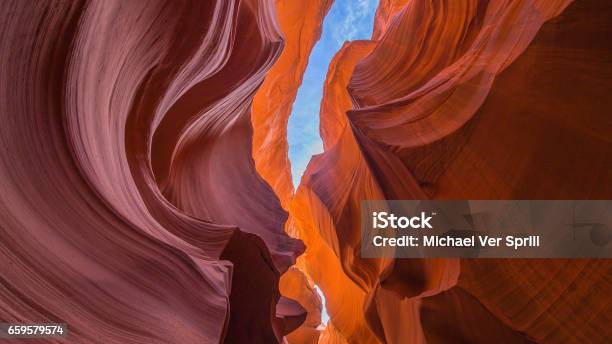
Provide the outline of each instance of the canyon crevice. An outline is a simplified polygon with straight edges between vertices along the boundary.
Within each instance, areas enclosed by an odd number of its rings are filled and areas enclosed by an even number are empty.
[[[552,260],[450,259],[364,259],[360,257],[360,200],[371,199],[609,199],[612,194],[612,97],[612,3],[605,0],[380,0],[371,40],[346,41],[329,66],[320,107],[320,132],[325,152],[312,157],[300,184],[293,187],[287,149],[287,121],[310,54],[321,34],[322,22],[334,1],[255,0],[167,1],[1,1],[0,40],[0,256],[0,319],[4,322],[60,322],[69,324],[70,343],[448,343],[606,342],[612,335],[611,321],[612,261],[603,259]],[[323,290],[330,321],[321,327],[322,301],[315,288]]]

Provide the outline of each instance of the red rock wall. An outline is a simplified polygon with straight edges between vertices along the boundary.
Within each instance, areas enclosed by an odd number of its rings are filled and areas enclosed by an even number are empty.
[[[287,215],[272,188],[257,173],[252,156],[251,106],[253,97],[282,50],[283,40],[272,1],[243,1],[128,1],[47,1],[43,2],[7,1],[1,2],[0,94],[1,104],[0,205],[2,280],[0,291],[0,319],[5,322],[58,321],[69,323],[69,341],[83,343],[216,343],[275,343],[302,323],[307,316],[301,305],[279,295],[279,275],[290,267],[303,249],[302,243],[285,235],[284,225]]]
[[[312,160],[294,196],[285,139],[287,118],[309,56],[331,1],[252,0],[234,1],[106,1],[42,2],[8,1],[0,2],[0,220],[0,321],[5,322],[68,322],[70,343],[288,343],[606,342],[612,335],[610,326],[612,266],[609,260],[551,260],[361,259],[359,255],[359,203],[361,199],[609,199],[612,194],[612,100],[607,94],[612,87],[612,4],[605,0],[464,0],[381,0],[371,40],[346,43],[331,62],[321,107],[321,133],[326,151]],[[325,330],[319,327],[322,304],[313,286],[322,288],[331,320]]]
[[[275,5],[277,19],[284,38],[282,53],[267,73],[264,81],[255,95],[251,110],[251,117],[253,128],[253,157],[257,171],[272,188],[279,198],[284,209],[288,209],[294,192],[291,177],[290,161],[287,156],[288,149],[287,140],[287,122],[311,52],[320,36],[323,19],[332,4],[332,0],[301,1],[289,0],[276,0]],[[298,263],[287,273],[281,276],[280,289],[281,293],[297,301],[309,312],[303,324],[286,338],[289,343],[317,343],[320,333],[319,327],[320,323],[321,301],[310,279],[305,273],[302,263]]]
[[[359,200],[369,199],[609,199],[611,194],[612,121],[609,113],[612,106],[604,94],[611,89],[611,62],[612,6],[608,1],[383,1],[377,12],[373,41],[348,43],[336,56],[329,70],[321,113],[321,131],[326,151],[312,160],[290,208],[290,216],[301,219],[295,228],[308,248],[303,256],[309,273],[326,295],[335,337],[324,335],[321,340],[334,342],[339,335],[349,342],[434,342],[606,342],[610,335],[609,319],[612,266],[608,260],[559,260],[359,259]]]

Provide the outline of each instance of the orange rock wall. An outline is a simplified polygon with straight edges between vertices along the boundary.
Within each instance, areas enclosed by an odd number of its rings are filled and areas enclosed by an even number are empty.
[[[0,232],[0,319],[4,322],[67,322],[69,343],[437,343],[608,342],[612,335],[612,262],[605,260],[360,259],[360,201],[364,199],[612,199],[612,97],[612,2],[603,0],[381,0],[371,40],[345,43],[330,65],[321,105],[321,131],[325,152],[313,158],[296,192],[292,189],[286,138],[287,120],[310,53],[321,32],[321,24],[332,0],[104,1],[0,1]],[[320,327],[322,303],[315,286],[322,288],[331,322],[324,329]]]
[[[285,0],[275,0],[275,6],[276,14],[284,40],[283,50],[278,59],[267,73],[264,81],[253,99],[252,112],[252,123],[254,128],[253,141],[253,155],[258,173],[270,184],[279,197],[284,208],[288,209],[288,203],[293,193],[290,164],[287,155],[288,148],[287,141],[287,122],[299,87],[307,65],[309,56],[315,44],[319,40],[323,20],[334,0],[297,1]]]
[[[422,1],[382,1],[377,13],[373,41],[345,43],[330,66],[321,109],[321,133],[326,151],[312,159],[288,211],[295,220],[292,230],[308,246],[303,258],[308,274],[326,295],[332,330],[321,336],[321,342],[337,342],[339,338],[354,343],[457,342],[605,342],[611,336],[609,324],[612,265],[608,260],[524,260],[406,259],[359,259],[359,203],[360,199],[609,199],[612,194],[611,184],[612,128],[609,112],[612,105],[604,93],[612,87],[608,62],[611,58],[612,5],[605,1]]]

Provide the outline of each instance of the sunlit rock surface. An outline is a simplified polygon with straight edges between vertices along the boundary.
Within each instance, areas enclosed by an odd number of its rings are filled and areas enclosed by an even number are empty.
[[[293,193],[290,164],[287,155],[288,150],[287,139],[287,122],[291,112],[291,108],[304,74],[311,51],[321,35],[322,24],[324,17],[332,5],[333,0],[298,1],[291,0],[275,0],[277,16],[281,31],[285,38],[283,50],[278,59],[267,73],[265,80],[255,96],[252,107],[252,120],[254,129],[253,142],[253,156],[258,172],[272,187],[277,194],[286,210]]]
[[[606,0],[381,0],[371,40],[346,42],[330,65],[321,105],[321,134],[326,152],[313,158],[294,195],[287,152],[286,127],[290,109],[331,0],[183,1],[98,1],[50,2],[5,1],[0,3],[0,141],[0,319],[4,322],[68,322],[70,343],[440,343],[607,342],[612,335],[611,318],[612,264],[609,260],[548,260],[360,259],[359,208],[361,199],[609,199],[612,191],[612,97],[612,3]],[[324,292],[330,323],[321,327],[322,302],[314,286]]]
[[[612,265],[608,260],[502,260],[417,259],[379,260],[359,258],[359,200],[367,199],[607,199],[611,191],[612,122],[609,110],[612,104],[605,94],[611,89],[612,33],[612,5],[605,1],[381,1],[372,41],[346,43],[330,67],[321,109],[321,132],[326,152],[312,159],[290,209],[290,215],[301,220],[295,224],[308,249],[304,255],[309,274],[326,295],[333,330],[348,342],[440,342],[606,342],[611,334],[609,324]],[[321,341],[337,342],[337,336],[324,335]]]
[[[257,171],[274,190],[284,208],[288,209],[294,191],[291,179],[290,163],[287,156],[288,149],[287,140],[287,124],[293,102],[305,71],[310,53],[321,34],[323,20],[331,5],[333,0],[300,1],[288,0],[276,0],[275,7],[277,18],[284,41],[283,51],[267,73],[264,81],[255,95],[252,106],[253,144],[252,154]],[[281,293],[298,301],[308,312],[308,316],[301,327],[286,338],[291,343],[317,343],[320,334],[321,312],[321,301],[313,288],[312,282],[304,273],[303,267],[299,264],[281,277]]]

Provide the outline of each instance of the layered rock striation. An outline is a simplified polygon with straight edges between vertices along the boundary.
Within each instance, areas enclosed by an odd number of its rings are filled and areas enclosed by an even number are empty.
[[[612,264],[607,260],[360,259],[360,201],[364,199],[609,199],[612,192],[612,124],[608,92],[612,87],[612,4],[605,0],[380,0],[371,40],[346,42],[330,65],[321,105],[321,131],[325,152],[313,158],[295,193],[291,181],[286,139],[287,119],[310,54],[332,1],[250,0],[124,2],[92,1],[0,2],[0,221],[0,319],[4,322],[68,322],[70,343],[287,343],[606,342],[610,336]],[[322,302],[315,288],[323,289],[330,320],[325,329],[321,325]]]
[[[43,2],[4,1],[1,6],[0,91],[1,106],[0,207],[2,277],[0,319],[6,322],[68,322],[70,343],[210,343],[277,342],[305,321],[306,311],[296,302],[280,296],[279,279],[303,250],[303,243],[284,234],[287,215],[273,189],[258,175],[252,156],[251,103],[267,72],[282,53],[283,40],[272,1],[246,1],[144,2],[105,1]]]
[[[372,40],[346,43],[330,67],[321,109],[321,134],[326,152],[312,159],[290,208],[290,215],[299,219],[295,229],[308,248],[304,256],[308,273],[324,292],[335,335],[324,335],[321,340],[367,343],[441,342],[605,342],[610,335],[608,297],[612,264],[605,260],[360,259],[360,199],[607,199],[611,193],[612,122],[609,113],[611,105],[604,93],[611,88],[611,5],[605,1],[423,1],[382,1],[378,11]]]

